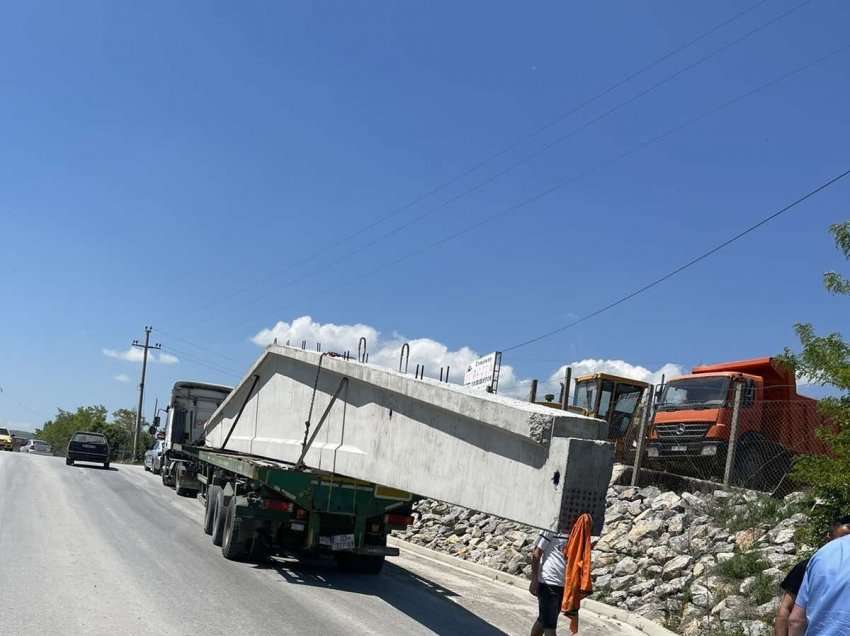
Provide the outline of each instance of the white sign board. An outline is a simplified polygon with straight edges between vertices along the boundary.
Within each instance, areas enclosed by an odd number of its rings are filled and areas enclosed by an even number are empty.
[[[495,377],[497,366],[501,356],[497,351],[478,359],[469,364],[466,369],[464,375],[464,386],[485,388],[493,383]]]

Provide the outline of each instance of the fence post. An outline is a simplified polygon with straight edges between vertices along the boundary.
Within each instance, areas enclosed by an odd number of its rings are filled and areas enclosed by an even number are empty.
[[[728,486],[730,481],[736,452],[737,444],[739,416],[743,385],[741,381],[736,381],[732,416],[724,475],[723,484]]]
[[[645,451],[646,431],[649,425],[649,421],[652,416],[654,397],[654,388],[651,384],[648,388],[646,404],[640,422],[635,460],[633,466],[633,471],[631,479],[631,486],[636,487],[638,484],[639,474],[641,469],[643,457]]]

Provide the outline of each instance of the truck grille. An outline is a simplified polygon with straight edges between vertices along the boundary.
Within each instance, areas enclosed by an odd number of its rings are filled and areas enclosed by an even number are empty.
[[[672,424],[660,424],[655,427],[658,440],[670,441],[685,442],[701,441],[704,438],[710,427],[710,423],[674,423]]]

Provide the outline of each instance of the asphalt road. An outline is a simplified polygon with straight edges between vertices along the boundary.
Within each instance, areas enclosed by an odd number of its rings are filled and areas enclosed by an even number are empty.
[[[525,592],[419,556],[406,555],[390,560],[379,577],[342,574],[331,564],[277,560],[262,566],[226,561],[202,530],[203,507],[199,500],[179,497],[142,468],[114,464],[111,470],[86,465],[66,466],[61,458],[1,452],[0,461],[0,634],[175,635],[259,635],[460,634],[464,636],[527,634],[536,610],[535,601]],[[638,634],[634,629],[584,613],[581,635]]]

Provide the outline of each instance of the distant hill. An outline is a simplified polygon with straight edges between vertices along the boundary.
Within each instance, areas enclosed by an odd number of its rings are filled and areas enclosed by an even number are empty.
[[[27,440],[36,438],[33,432],[11,429],[10,428],[11,433],[17,438],[21,438]]]

